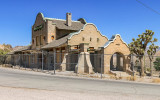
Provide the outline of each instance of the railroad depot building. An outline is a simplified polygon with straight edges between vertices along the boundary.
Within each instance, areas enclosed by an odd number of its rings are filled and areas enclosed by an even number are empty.
[[[85,19],[81,18],[76,21],[74,21],[73,22],[71,13],[67,13],[66,15],[66,19],[65,20],[61,19],[49,18],[44,17],[42,13],[38,13],[34,24],[32,27],[32,41],[31,45],[27,46],[16,51],[14,51],[14,54],[35,54],[34,56],[30,56],[27,58],[22,57],[21,61],[26,63],[30,66],[32,66],[32,64],[35,64],[39,61],[35,58],[42,58],[43,55],[36,55],[36,53],[44,53],[44,60],[39,62],[44,63],[44,68],[47,67],[53,68],[54,65],[58,65],[57,66],[56,68],[61,70],[62,71],[74,71],[77,73],[90,73],[99,72],[102,70],[104,74],[109,72],[114,69],[113,64],[113,57],[114,53],[120,55],[115,57],[117,62],[116,66],[116,70],[122,71],[126,71],[126,72],[130,71],[130,57],[124,55],[130,55],[130,52],[127,44],[124,42],[119,34],[113,35],[111,39],[109,39],[105,36],[103,36],[94,24],[85,22]],[[53,54],[57,54],[53,57],[54,56],[45,56],[45,53]],[[52,64],[54,59],[56,59],[56,64]],[[50,64],[46,63],[50,62]],[[15,59],[14,56],[13,59]],[[37,65],[40,66],[42,65]]]

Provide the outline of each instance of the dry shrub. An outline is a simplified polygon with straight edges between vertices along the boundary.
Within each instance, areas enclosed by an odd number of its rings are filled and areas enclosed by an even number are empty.
[[[113,75],[110,75],[110,79],[117,79],[117,77]]]
[[[125,78],[129,81],[135,81],[137,79],[136,76],[129,76],[131,77],[127,77]]]
[[[160,83],[160,78],[156,78],[152,79],[152,82],[155,83]]]

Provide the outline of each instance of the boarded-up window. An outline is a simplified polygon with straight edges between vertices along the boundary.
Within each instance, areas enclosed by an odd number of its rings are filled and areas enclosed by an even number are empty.
[[[36,39],[36,46],[39,46],[39,36],[37,36]]]
[[[43,36],[41,34],[40,39],[40,45],[43,45]]]
[[[60,49],[58,47],[56,50],[56,63],[60,63],[61,61],[61,56]]]
[[[32,39],[32,44],[34,44],[34,39]]]

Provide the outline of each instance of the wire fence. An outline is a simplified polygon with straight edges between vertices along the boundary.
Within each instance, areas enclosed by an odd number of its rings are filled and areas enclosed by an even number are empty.
[[[134,76],[134,75],[141,76],[141,70],[144,70],[146,76],[159,77],[160,75],[160,56],[153,56],[151,60],[150,57],[146,55],[145,56],[131,55],[123,55],[119,53],[111,54],[101,54],[89,53],[85,54],[81,53],[65,53],[45,52],[40,52],[42,53],[22,54],[6,55],[0,56],[0,65],[3,66],[9,66],[13,68],[17,68],[29,70],[40,71],[47,71],[56,74],[56,72],[65,71],[71,71],[76,73],[80,73],[78,71],[82,69],[84,73],[95,74],[93,73],[98,73],[101,75],[101,79],[103,77],[102,74],[104,74],[109,71],[110,74],[116,74],[119,72],[125,72],[129,75]],[[91,73],[90,70],[91,67],[93,71]],[[145,67],[140,67],[143,66]]]

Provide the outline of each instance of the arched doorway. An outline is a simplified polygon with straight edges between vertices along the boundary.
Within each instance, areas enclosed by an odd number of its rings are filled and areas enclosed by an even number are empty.
[[[115,71],[124,71],[124,55],[120,53],[117,52],[113,54],[110,60],[110,70]]]

